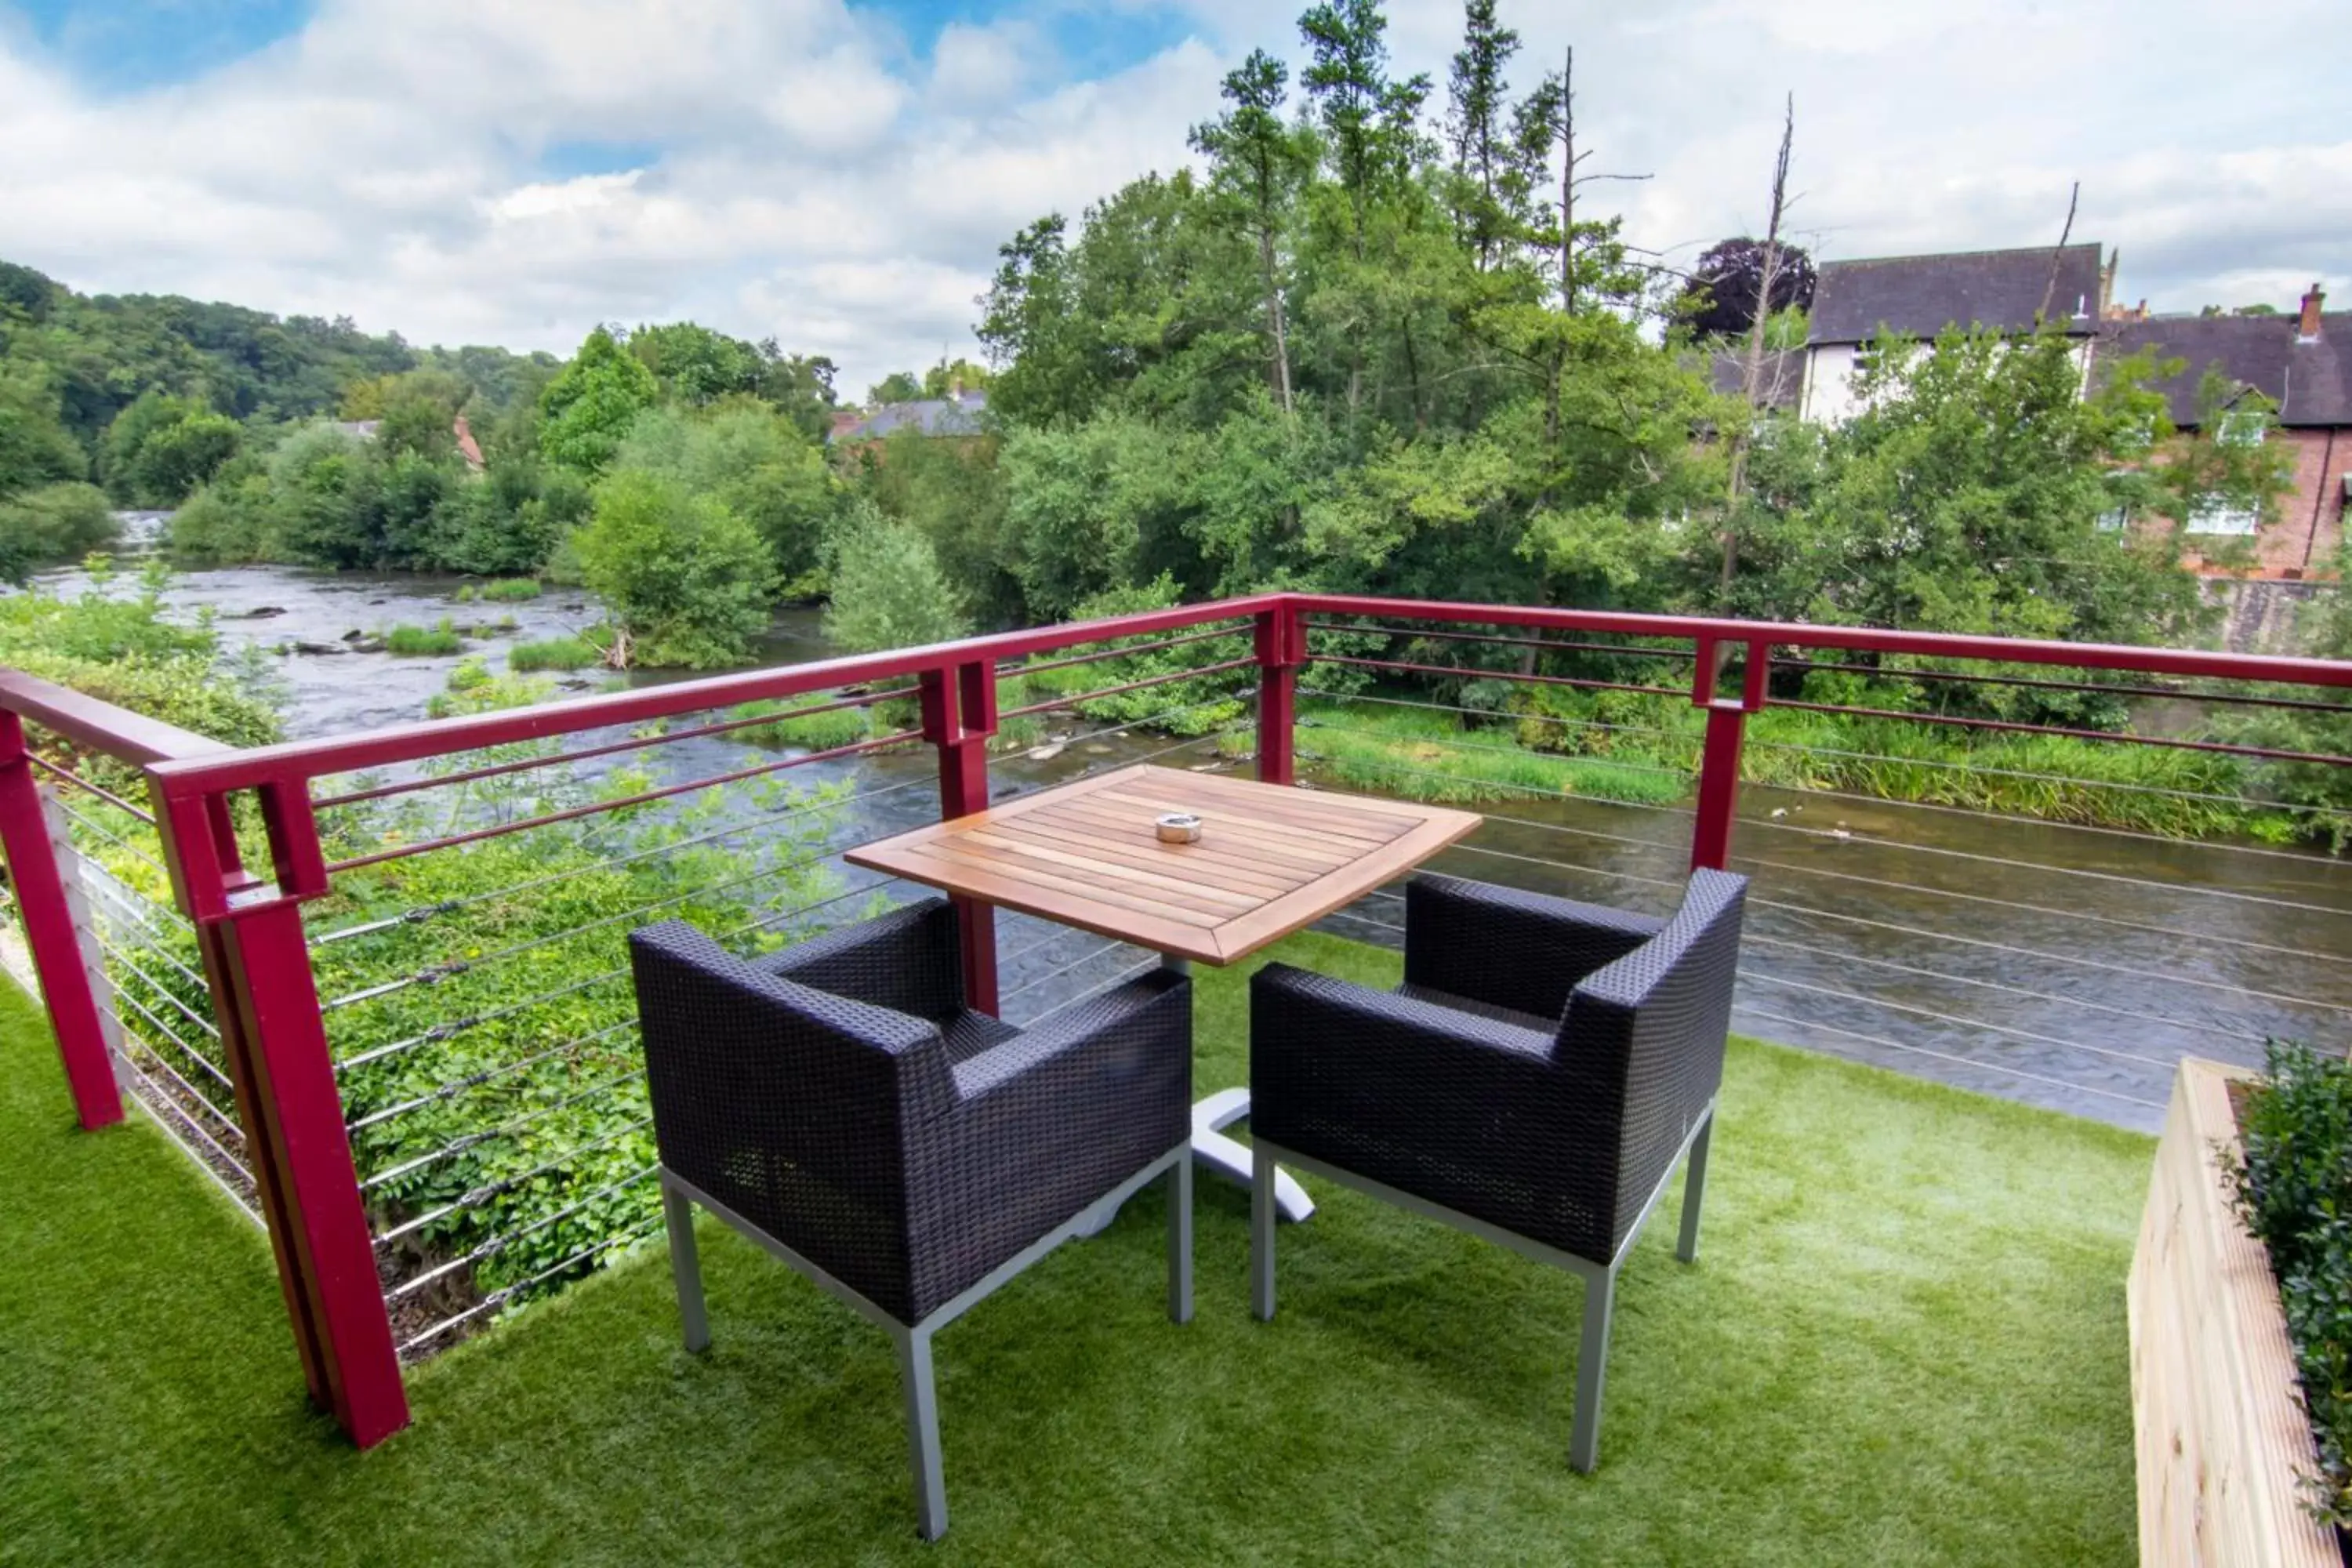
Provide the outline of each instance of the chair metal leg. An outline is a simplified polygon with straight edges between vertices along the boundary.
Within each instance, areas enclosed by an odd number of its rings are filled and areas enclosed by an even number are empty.
[[[1613,1267],[1587,1280],[1577,1376],[1570,1449],[1571,1467],[1579,1472],[1591,1473],[1597,1466],[1600,1422],[1616,1271]]]
[[[1691,1143],[1688,1157],[1677,1254],[1679,1260],[1686,1264],[1695,1261],[1697,1244],[1709,1147],[1715,1113],[1711,1110],[1706,1121]]]
[[[1189,1323],[1193,1314],[1192,1201],[1193,1164],[1189,1149],[1171,1165],[1166,1175],[1168,1211],[1168,1311],[1171,1322]]]
[[[698,1254],[693,1226],[691,1200],[664,1182],[663,1191],[666,1228],[679,1304],[685,1346],[689,1352],[699,1352],[708,1349],[709,1339],[706,1305],[698,1263]]]
[[[895,1329],[902,1377],[910,1467],[920,1536],[934,1541],[943,1535],[948,1524],[929,1330],[919,1327]]]
[[[1276,1160],[1265,1145],[1255,1144],[1252,1152],[1252,1199],[1251,1295],[1254,1315],[1260,1321],[1270,1321],[1275,1314],[1275,1254],[1276,1218]]]

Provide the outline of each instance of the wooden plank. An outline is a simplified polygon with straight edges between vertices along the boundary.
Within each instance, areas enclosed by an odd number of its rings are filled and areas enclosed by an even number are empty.
[[[1193,881],[1090,856],[1072,841],[1072,847],[1061,848],[1008,839],[984,829],[961,834],[955,842],[958,852],[980,854],[1023,869],[1034,865],[1051,872],[1085,879],[1107,879],[1116,884],[1131,886],[1146,895],[1227,918],[1255,910],[1266,900],[1261,896],[1232,892],[1211,883]]]
[[[970,851],[960,843],[921,847],[912,856],[962,873],[1003,878],[1024,887],[1031,900],[1053,907],[1075,900],[1131,911],[1153,920],[1206,930],[1226,923],[1223,914],[1187,908],[1142,891],[1113,889],[1077,876],[1055,872],[1034,865],[1009,865]]]
[[[1103,800],[1156,815],[1170,811],[1193,811],[1203,818],[1205,842],[1210,829],[1229,834],[1239,829],[1272,845],[1288,844],[1311,848],[1318,853],[1345,856],[1365,852],[1395,839],[1399,833],[1342,833],[1317,825],[1285,819],[1269,812],[1253,812],[1230,804],[1186,803],[1165,793],[1139,794],[1105,792]]]
[[[1040,827],[1034,819],[992,825],[983,831],[992,837],[1058,847],[1067,847],[1089,858],[1153,871],[1172,865],[1184,868],[1202,864],[1213,868],[1216,885],[1268,899],[1291,891],[1309,876],[1290,876],[1267,869],[1265,863],[1231,856],[1231,851],[1204,853],[1202,845],[1166,845],[1156,842],[1116,843],[1101,839],[1084,839]]]
[[[1206,818],[1201,844],[1213,854],[1237,854],[1295,868],[1303,875],[1320,875],[1342,865],[1370,846],[1311,838],[1297,831],[1285,832],[1243,824],[1228,815]],[[1029,820],[1057,826],[1083,825],[1086,830],[1104,834],[1125,834],[1134,831],[1131,810],[1112,800],[1098,806],[1076,803],[1049,816],[1041,815]]]
[[[2224,1563],[2256,1568],[2342,1568],[2330,1531],[2304,1511],[2299,1477],[2317,1470],[2316,1452],[2298,1395],[2293,1353],[2267,1253],[2240,1221],[2222,1175],[2242,1155],[2228,1085],[2251,1074],[2216,1063],[2187,1058],[2179,1067],[2127,1287],[2137,1460],[2141,1560],[2149,1568]]]
[[[1228,922],[1216,933],[1227,963],[1238,960],[1304,927],[1358,899],[1446,847],[1475,831],[1482,820],[1469,814],[1447,813],[1448,820],[1434,821],[1282,899]]]
[[[1046,896],[1023,878],[1000,875],[969,861],[941,862],[917,852],[892,857],[889,863],[871,862],[873,868],[1150,949],[1213,963],[1223,962],[1210,929],[1158,917],[1108,903]]]
[[[1173,785],[1158,779],[1139,779],[1099,792],[1097,797],[1158,805],[1159,809],[1192,811],[1210,818],[1239,820],[1332,838],[1355,839],[1368,844],[1387,842],[1417,825],[1417,819],[1355,813],[1336,813],[1305,808],[1283,797],[1295,793],[1280,786],[1257,786],[1263,793],[1245,796],[1227,792],[1202,794],[1184,789],[1182,779]]]

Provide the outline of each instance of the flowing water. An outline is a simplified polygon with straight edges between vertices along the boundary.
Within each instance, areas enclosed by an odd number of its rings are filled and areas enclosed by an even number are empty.
[[[2326,856],[2251,845],[2185,842],[1861,798],[1751,788],[1744,792],[1734,867],[1755,877],[1736,1025],[1742,1031],[2146,1130],[2159,1124],[2174,1061],[2186,1053],[2257,1063],[2264,1035],[2286,1035],[2344,1049],[2352,1032],[2352,866]],[[373,633],[452,617],[496,668],[512,644],[576,632],[596,619],[584,595],[561,590],[513,605],[453,604],[456,580],[260,566],[188,571],[173,578],[166,602],[185,615],[208,606],[229,649],[257,648],[284,687],[289,734],[308,738],[418,720],[461,656],[405,658],[352,649]],[[1482,832],[1433,864],[1454,873],[1660,913],[1670,906],[1688,854],[1688,809],[1536,795],[1493,804]],[[1005,1014],[1030,1019],[1150,956],[1024,916],[999,923]],[[845,846],[934,819],[933,760],[919,750],[812,764],[792,775],[846,783],[860,798],[845,812],[835,840]],[[1210,763],[1213,746],[1139,732],[1087,738],[1082,725],[1053,756],[1007,755],[991,763],[999,797],[1149,754],[1178,766]],[[1391,888],[1324,922],[1334,933],[1393,945],[1402,941],[1402,901]],[[763,665],[790,666],[828,654],[814,611],[785,610],[760,650]],[[680,780],[741,766],[741,746],[704,739],[659,748],[660,771]],[[556,679],[566,689],[595,690],[604,680],[591,674]],[[86,585],[79,571],[45,579],[68,594]],[[875,879],[843,867],[848,886]],[[632,684],[679,678],[635,672]]]

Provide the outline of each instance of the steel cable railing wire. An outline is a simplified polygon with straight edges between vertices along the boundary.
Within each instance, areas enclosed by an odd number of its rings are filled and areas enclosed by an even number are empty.
[[[223,1109],[174,1068],[151,1041],[124,1023],[121,1016],[101,1005],[100,1009],[101,1016],[113,1022],[124,1042],[136,1044],[145,1054],[152,1067],[166,1075],[184,1095],[183,1109],[190,1105],[199,1107],[220,1123],[222,1130],[240,1144],[247,1142],[246,1133],[232,1113]]]
[[[1739,978],[1756,984],[1768,984],[1920,1016],[1964,1028],[1982,1030],[2169,1072],[2177,1065],[2177,1058],[2154,1056],[2071,1040],[1982,1019],[1969,1018],[1923,1006],[1771,974],[1744,963],[1738,970]]]
[[[130,991],[118,985],[109,988],[113,999],[127,1003],[137,1011],[157,1033],[169,1039],[186,1056],[224,1088],[234,1093],[234,1085],[227,1074],[160,1020]]]
[[[643,1083],[643,1068],[634,1063],[628,1068],[577,1092],[498,1124],[460,1135],[437,1148],[374,1172],[360,1181],[361,1191],[369,1193],[496,1140],[513,1136],[515,1132],[561,1110],[572,1109],[601,1096]]]
[[[133,804],[35,752],[27,752],[25,759],[35,768],[152,827],[156,823],[151,812]]]
[[[125,854],[143,863],[168,879],[170,875],[168,868],[155,857],[53,796],[53,800],[60,813],[75,824],[110,843]]]
[[[145,1077],[134,1064],[125,1062],[122,1067],[133,1081],[134,1090],[130,1099],[149,1115],[160,1131],[257,1226],[265,1223],[254,1197],[229,1181],[220,1168],[225,1163],[249,1184],[252,1175],[241,1163],[224,1154],[210,1160],[174,1128],[173,1117],[202,1136],[201,1131],[173,1101],[171,1097]],[[163,1111],[170,1110],[170,1119]]]
[[[1697,752],[1704,739],[1696,729],[1687,732],[1656,727],[1544,713],[1473,709],[1467,706],[1360,692],[1344,693],[1300,686],[1297,696],[1338,702],[1360,702],[1452,713],[1486,721],[1501,721],[1514,723],[1529,721],[1608,732],[1649,735],[1675,741]],[[1586,756],[1586,753],[1556,753],[1564,756]]]
[[[514,1243],[550,1227],[592,1205],[655,1176],[660,1168],[656,1162],[523,1226],[499,1235],[419,1274],[403,1279],[385,1292],[387,1300],[397,1301],[466,1268],[492,1258]]]
[[[1430,736],[1397,737],[1337,724],[1322,718],[1302,717],[1298,727],[1390,742],[1429,744],[1457,750],[1509,756],[1532,762],[1539,765],[1609,769],[1663,775],[1695,782],[1696,772],[1602,756],[1547,752],[1524,748]]]
[[[1997,777],[2131,793],[2208,803],[2255,807],[2266,810],[2326,812],[2336,808],[2315,804],[2304,804],[2114,780],[2103,780],[1931,758],[1894,756],[1748,736],[1743,743],[1748,747],[1788,751],[1849,760],[1886,763],[1900,766],[1929,768]],[[1868,797],[1885,799],[1894,804],[1908,804],[1896,797]]]
[[[1735,1001],[1734,1011],[1780,1027],[1823,1032],[1863,1041],[1884,1048],[1976,1070],[1990,1072],[2042,1085],[2065,1095],[2088,1094],[2160,1112],[2165,1109],[2164,1103],[2084,1082],[2058,1079],[2005,1064],[1965,1057],[1814,1020],[1801,1020],[1763,1009],[1743,1001]]]
[[[147,1076],[145,1068],[136,1061],[124,1059],[121,1066],[142,1083],[157,1103],[169,1110],[199,1138],[216,1159],[251,1177],[244,1157],[227,1149],[196,1119],[181,1095],[175,1095]],[[147,1060],[171,1077],[189,1100],[205,1107],[243,1142],[243,1131],[227,1123],[219,1111],[186,1085],[150,1047]]]
[[[92,939],[100,951],[137,978],[156,994],[169,1003],[202,1031],[218,1039],[218,1030],[214,1021],[197,1013],[178,996],[171,988],[149,974],[126,954],[108,942],[104,935],[92,931]]]
[[[153,927],[127,925],[107,918],[103,929],[110,934],[119,934],[128,940],[136,942],[142,955],[158,959],[179,973],[193,989],[209,997],[211,989],[206,978],[192,969],[163,943],[167,939]],[[198,1018],[205,1031],[217,1037],[218,1029],[210,1019]],[[102,888],[103,884],[94,881],[87,885],[94,889]]]
[[[658,1217],[618,1237],[600,1240],[530,1277],[490,1293],[475,1306],[436,1323],[398,1344],[398,1353],[405,1355],[473,1320],[499,1309],[533,1287],[599,1256],[618,1253],[636,1245],[661,1228],[662,1221]]]
[[[347,1130],[355,1133],[429,1106],[443,1103],[467,1091],[571,1053],[637,1026],[638,1019],[631,1017],[575,1036],[557,1045],[519,1059],[480,1069],[451,1081],[424,1094],[383,1108],[348,1121]]]
[[[407,1217],[376,1235],[376,1245],[380,1249],[434,1226],[459,1212],[478,1206],[536,1180],[568,1168],[585,1156],[643,1131],[653,1124],[649,1114],[576,1145],[525,1171],[481,1184],[431,1210]]]

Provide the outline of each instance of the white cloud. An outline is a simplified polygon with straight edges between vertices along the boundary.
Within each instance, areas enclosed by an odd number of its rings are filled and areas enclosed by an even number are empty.
[[[341,314],[417,339],[568,350],[594,321],[692,318],[840,359],[846,389],[971,345],[968,331],[1003,239],[1045,210],[1075,214],[1129,178],[1186,161],[1185,128],[1216,112],[1218,78],[1253,46],[1297,57],[1290,8],[1193,0],[1194,37],[1109,78],[1069,80],[1055,26],[1080,15],[1059,0],[984,25],[950,24],[921,58],[889,23],[835,0],[331,0],[295,37],[193,82],[121,98],[89,97],[0,35],[0,251],[87,289],[178,291],[291,312]],[[2283,304],[2315,276],[2352,300],[2352,163],[2334,63],[2352,56],[2352,10],[2336,0],[2276,0],[2259,27],[2189,0],[1963,0],[1937,6],[1874,0],[1663,0],[1646,8],[1505,0],[1504,19],[1523,30],[1522,86],[1576,43],[1581,139],[1601,168],[1656,174],[1649,184],[1590,187],[1591,204],[1625,212],[1630,237],[1684,259],[1713,239],[1759,226],[1782,92],[1797,94],[1797,231],[1824,257],[2051,241],[2074,179],[2084,183],[2076,235],[2122,247],[2124,294],[2176,309],[2264,296]],[[1443,77],[1461,24],[1458,0],[1393,0],[1398,66]],[[660,149],[645,168],[564,179],[541,165],[547,149],[583,142]]]

